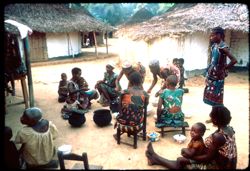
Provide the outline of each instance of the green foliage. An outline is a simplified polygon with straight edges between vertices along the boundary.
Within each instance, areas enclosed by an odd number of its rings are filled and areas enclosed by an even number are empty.
[[[148,10],[154,15],[160,15],[166,12],[167,10],[168,9],[174,5],[174,3],[70,3],[69,7],[72,8],[79,9],[84,8],[88,10],[95,18],[101,21],[108,23],[113,26],[118,25],[124,22],[125,22],[139,10],[142,8],[146,8]]]

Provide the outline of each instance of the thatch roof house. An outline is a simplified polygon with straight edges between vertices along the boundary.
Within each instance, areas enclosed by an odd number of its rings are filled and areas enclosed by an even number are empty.
[[[226,42],[230,45],[232,52],[240,62],[238,65],[247,66],[249,54],[248,45],[249,19],[247,6],[244,4],[231,3],[233,4],[209,3],[199,3],[197,4],[177,4],[170,9],[163,15],[154,17],[147,21],[139,24],[132,25],[131,27],[121,28],[116,32],[116,36],[121,37],[123,40],[130,41],[130,46],[135,47],[134,43],[140,44],[140,47],[144,47],[147,49],[141,50],[143,56],[149,58],[157,57],[165,60],[167,59],[171,61],[175,57],[179,58],[181,57],[185,59],[185,68],[188,70],[201,69],[207,66],[206,60],[208,55],[209,31],[216,26],[220,26],[226,30]],[[133,52],[133,54],[138,54],[140,53]],[[163,52],[159,51],[162,49],[164,50]]]
[[[49,58],[63,56],[76,55],[81,52],[81,37],[80,32],[88,33],[91,32],[108,32],[114,30],[114,28],[97,20],[90,16],[85,12],[81,10],[75,10],[67,8],[65,4],[10,4],[5,6],[4,13],[5,19],[12,19],[25,24],[29,26],[33,31],[33,33],[30,37],[31,61],[37,61],[46,60]]]

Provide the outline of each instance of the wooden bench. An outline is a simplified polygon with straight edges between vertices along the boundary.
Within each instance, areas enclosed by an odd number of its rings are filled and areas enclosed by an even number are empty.
[[[164,128],[181,128],[182,134],[185,135],[186,135],[185,131],[186,133],[186,127],[189,127],[189,124],[187,122],[183,122],[183,125],[174,127],[169,125],[170,126],[159,126],[157,127],[156,125],[156,127],[162,129],[160,131],[156,131],[162,134],[160,135],[163,137],[164,137],[164,133],[166,132],[181,131],[177,129],[168,130],[164,130]]]

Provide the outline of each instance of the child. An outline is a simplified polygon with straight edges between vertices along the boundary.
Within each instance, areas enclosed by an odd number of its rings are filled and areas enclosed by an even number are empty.
[[[54,141],[58,134],[58,131],[56,127],[52,122],[42,118],[42,112],[38,107],[33,107],[25,110],[22,115],[20,119],[21,123],[25,126],[18,131],[16,136],[15,143],[23,144],[20,151],[28,169],[31,168],[58,168],[58,162],[59,161],[55,160],[56,156],[56,147]]]
[[[178,62],[179,62],[178,58],[174,58],[172,62],[172,64],[177,67],[178,67]]]
[[[184,76],[185,70],[183,66],[184,62],[184,59],[183,58],[179,58],[178,60],[179,62],[178,63],[178,67],[180,71],[180,77],[179,88],[183,88],[184,85],[185,87],[185,81],[184,83],[185,79]]]
[[[9,140],[12,138],[12,129],[10,127],[6,126],[5,125],[4,134],[4,165],[5,163],[4,168],[9,169],[16,169],[20,168],[19,159],[19,154],[17,149],[13,141]]]
[[[164,164],[164,166],[170,169],[179,169],[183,168],[187,165],[196,163],[195,161],[191,160],[188,159],[198,155],[205,154],[206,152],[206,147],[202,138],[206,130],[206,126],[202,123],[198,122],[199,123],[195,123],[191,128],[191,133],[190,131],[191,139],[191,140],[188,145],[187,148],[182,148],[181,153],[181,155],[184,157],[178,157],[176,161],[171,161],[167,159],[165,159]],[[148,163],[149,165],[160,164],[155,160],[154,156],[153,158],[154,153],[151,142],[148,146],[147,148],[146,155],[148,159]]]
[[[206,130],[206,126],[203,123],[199,122],[192,125],[190,133],[191,137],[191,140],[188,145],[187,148],[183,148],[181,151],[181,153],[183,157],[178,158],[177,161],[178,162],[183,166],[187,165],[188,164],[195,163],[195,161],[191,161],[188,159],[186,158],[190,158],[196,155],[200,155],[205,153],[206,152],[206,148],[204,143],[203,138],[202,138]]]
[[[160,96],[158,101],[157,116],[157,120],[156,125],[157,127],[166,126],[177,126],[182,125],[182,124],[184,120],[184,115],[181,109],[182,101],[182,99],[184,92],[182,89],[176,89],[176,86],[178,82],[177,76],[175,75],[171,75],[167,77],[165,84],[166,90],[165,88],[161,94],[160,92]],[[162,107],[163,104],[163,109]]]
[[[60,103],[65,102],[66,99],[68,95],[68,90],[67,85],[68,87],[67,75],[64,73],[61,74],[61,79],[59,83],[58,92],[59,97],[58,98],[58,102]]]

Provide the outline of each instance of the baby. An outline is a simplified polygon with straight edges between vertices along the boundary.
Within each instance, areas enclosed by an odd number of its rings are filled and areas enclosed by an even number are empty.
[[[58,92],[59,97],[58,98],[58,102],[62,103],[63,101],[64,103],[68,95],[68,89],[67,85],[68,87],[67,75],[64,73],[61,74],[61,79],[59,83]]]
[[[190,133],[191,137],[191,140],[188,145],[187,148],[183,148],[181,149],[181,153],[182,157],[178,157],[176,161],[172,160],[164,159],[164,166],[170,169],[179,169],[184,168],[184,167],[189,165],[190,164],[199,164],[194,161],[189,159],[197,155],[205,154],[206,152],[206,148],[204,143],[203,138],[202,138],[206,130],[206,126],[202,123],[199,122],[192,125]],[[158,160],[158,156],[154,151],[152,145],[152,143],[150,142],[147,147],[146,154],[148,160],[148,164],[151,165],[157,165],[161,164],[163,160]]]

